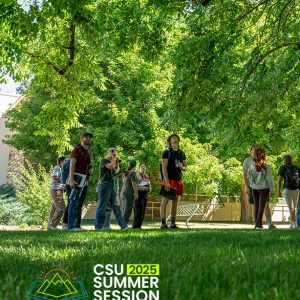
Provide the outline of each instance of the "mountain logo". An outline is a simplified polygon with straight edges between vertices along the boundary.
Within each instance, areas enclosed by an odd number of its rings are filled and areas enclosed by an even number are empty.
[[[68,273],[63,270],[59,269],[55,269],[48,272],[43,278],[38,278],[44,280],[37,280],[32,283],[27,294],[27,299],[44,300],[72,300],[87,299],[88,295],[84,286],[82,282],[78,280],[74,280],[72,281]]]

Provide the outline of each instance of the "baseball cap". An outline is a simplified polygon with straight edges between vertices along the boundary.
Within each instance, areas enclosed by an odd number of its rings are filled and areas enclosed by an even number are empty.
[[[130,159],[129,161],[129,165],[135,167],[133,166],[137,166],[135,165],[137,164],[135,159]]]
[[[80,140],[81,140],[85,137],[89,136],[89,137],[93,138],[93,134],[89,132],[85,132],[81,135]]]

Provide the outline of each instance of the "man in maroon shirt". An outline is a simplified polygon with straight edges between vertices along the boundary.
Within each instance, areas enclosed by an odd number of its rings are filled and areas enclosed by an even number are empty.
[[[69,177],[70,181],[70,185],[71,191],[69,199],[68,218],[68,230],[79,230],[80,229],[82,207],[87,193],[88,187],[88,181],[91,170],[90,166],[91,166],[92,155],[88,149],[88,145],[89,146],[93,137],[92,133],[86,132],[80,137],[80,143],[73,150],[71,154],[70,169]],[[76,182],[74,177],[74,173],[79,173],[87,176],[86,180],[82,187],[78,187],[78,182]]]

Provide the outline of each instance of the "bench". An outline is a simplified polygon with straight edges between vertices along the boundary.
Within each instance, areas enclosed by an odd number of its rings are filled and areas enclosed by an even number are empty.
[[[198,215],[203,215],[204,213],[200,207],[200,204],[198,203],[193,203],[189,204],[179,205],[177,207],[177,215],[175,216],[182,217],[188,217],[187,221],[186,219],[186,224],[187,228],[191,228],[189,226],[189,222],[192,218],[193,216]],[[171,217],[171,216],[170,214],[166,220],[167,222]]]

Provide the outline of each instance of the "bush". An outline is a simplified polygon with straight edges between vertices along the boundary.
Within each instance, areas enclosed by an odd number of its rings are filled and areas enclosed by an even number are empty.
[[[29,217],[26,212],[27,212],[28,208],[27,206],[20,203],[16,196],[15,191],[13,187],[9,185],[4,185],[0,186],[0,224],[9,225],[18,225],[22,223],[26,223],[29,222]]]
[[[49,174],[43,166],[39,165],[35,169],[29,161],[26,161],[26,167],[21,165],[20,170],[21,176],[12,176],[13,183],[16,188],[16,195],[20,202],[28,208],[27,212],[28,218],[28,222],[32,224],[40,225],[44,225],[47,223],[51,199],[49,192]]]

